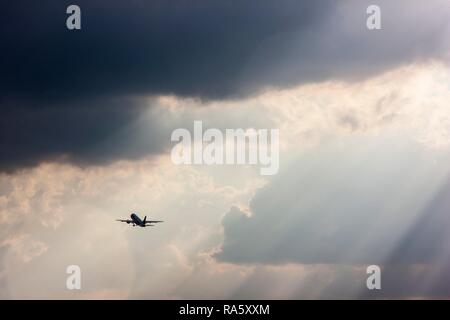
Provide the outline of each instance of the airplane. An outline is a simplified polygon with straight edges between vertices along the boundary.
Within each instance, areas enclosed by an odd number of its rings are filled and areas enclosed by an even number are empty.
[[[125,222],[128,224],[132,223],[134,227],[135,226],[137,225],[141,227],[154,226],[154,223],[159,223],[164,221],[147,221],[147,216],[145,216],[143,220],[140,219],[137,214],[133,213],[130,216],[131,219],[125,219],[127,220],[121,219],[116,219],[116,221]]]

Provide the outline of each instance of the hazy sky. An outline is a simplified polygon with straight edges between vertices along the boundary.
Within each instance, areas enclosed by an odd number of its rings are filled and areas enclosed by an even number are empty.
[[[3,48],[0,63],[0,254],[0,298],[158,298],[293,298],[450,298],[450,214],[450,110],[450,7],[447,0],[345,1],[241,1],[180,0],[170,1],[76,1],[82,12],[82,30],[70,31],[65,27],[67,1],[18,1],[1,4],[0,39]],[[192,129],[194,120],[202,120],[206,128],[280,129],[280,172],[273,176],[260,176],[258,166],[177,166],[172,163],[170,133],[176,128]],[[153,228],[135,228],[113,220],[127,218],[132,211],[165,222]],[[366,267],[372,263],[382,267],[382,291],[369,291],[366,287]],[[82,290],[66,290],[66,266],[76,264],[82,268]],[[371,4],[380,5],[382,30],[367,30],[367,8]]]

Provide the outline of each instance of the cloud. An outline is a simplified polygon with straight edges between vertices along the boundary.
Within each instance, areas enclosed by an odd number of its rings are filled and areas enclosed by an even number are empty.
[[[216,256],[219,260],[234,263],[261,263],[275,264],[292,263],[315,264],[392,264],[437,263],[446,250],[441,243],[448,239],[447,202],[443,195],[448,194],[448,170],[446,165],[449,155],[448,150],[433,150],[398,135],[386,133],[377,137],[364,136],[309,149],[294,157],[284,166],[284,171],[266,186],[257,192],[250,205],[251,216],[233,207],[223,218],[224,238],[222,249]]]
[[[0,245],[0,299],[5,299],[9,297],[9,295],[7,287],[7,279],[4,268],[4,262],[3,260],[7,250],[7,247],[4,245]]]
[[[373,1],[295,1],[291,0],[271,1],[178,1],[172,2],[160,1],[123,3],[114,0],[104,4],[98,1],[78,1],[82,11],[82,30],[74,32],[65,28],[65,10],[69,1],[46,1],[38,4],[27,2],[28,10],[22,10],[22,3],[6,3],[1,6],[7,18],[2,21],[2,43],[9,48],[2,62],[1,91],[2,95],[55,98],[107,95],[120,96],[134,94],[169,94],[215,98],[251,93],[261,87],[285,85],[330,79],[347,79],[375,73],[397,65],[430,58],[442,59],[447,52],[448,17],[450,13],[446,1],[440,0],[429,1],[426,5],[420,1],[375,1],[382,9],[383,29],[371,33],[366,27],[366,9]]]
[[[20,168],[32,166],[47,161],[69,161],[78,165],[93,164],[106,164],[113,160],[125,158],[134,159],[148,155],[162,153],[169,143],[169,129],[155,119],[145,117],[152,113],[145,112],[149,107],[145,101],[134,99],[97,99],[93,101],[79,101],[68,103],[27,104],[14,103],[3,106],[1,111],[0,126],[1,135],[0,142],[1,153],[0,158],[0,168],[4,171],[10,171]]]
[[[223,218],[224,239],[220,249],[213,255],[218,262],[239,265],[244,267],[263,266],[244,281],[231,297],[244,298],[277,298],[277,291],[284,298],[358,299],[401,298],[447,298],[450,294],[447,282],[450,257],[447,246],[450,232],[449,209],[450,175],[447,165],[450,155],[448,147],[436,149],[418,143],[396,132],[386,132],[380,135],[359,134],[306,149],[289,159],[282,172],[265,186],[255,193],[248,210],[232,207]],[[366,287],[366,267],[372,264],[380,265],[382,270],[382,291],[369,291]],[[291,264],[296,276],[288,277],[286,271],[279,273],[268,273],[266,267],[282,269]]]
[[[448,142],[448,70],[440,68],[448,62],[449,8],[446,1],[377,1],[382,10],[382,31],[366,30],[366,7],[373,1],[177,1],[108,1],[78,1],[82,9],[82,31],[71,32],[64,28],[68,1],[1,3],[0,40],[5,48],[0,67],[0,172],[0,196],[0,294],[15,298],[200,298],[303,298],[374,297],[365,291],[364,264],[373,263],[383,266],[383,293],[377,297],[418,297],[449,296],[442,281],[449,264],[444,243],[448,243]],[[174,167],[167,157],[171,129],[192,126],[193,119],[204,119],[205,125],[218,128],[279,127],[283,135],[283,171],[265,186],[252,168]],[[133,210],[167,221],[152,232],[132,230],[113,222]],[[66,266],[79,263],[83,272],[83,293],[65,291]]]
[[[292,161],[290,168],[303,168],[302,173],[310,172],[311,180],[306,181],[305,175],[287,170],[280,179],[292,178],[290,187],[283,189],[281,181],[254,193],[262,185],[255,173],[247,169],[230,168],[177,167],[172,165],[167,157],[118,162],[107,166],[82,168],[67,164],[45,164],[10,175],[1,175],[0,188],[5,199],[0,208],[1,242],[19,234],[29,234],[28,240],[45,244],[47,250],[25,263],[21,254],[31,251],[8,247],[3,256],[5,292],[12,298],[176,298],[196,299],[204,297],[225,298],[325,298],[441,296],[446,292],[442,284],[437,284],[438,275],[445,270],[443,259],[436,265],[426,266],[422,261],[430,262],[430,257],[446,258],[436,244],[441,240],[445,243],[446,220],[443,216],[446,190],[442,175],[449,159],[436,150],[426,156],[421,144],[404,144],[402,140],[393,143],[390,137],[384,139],[347,141],[343,145],[303,156],[310,161]],[[350,170],[355,177],[372,182],[397,181],[383,193],[390,194],[393,189],[410,191],[420,184],[430,189],[430,200],[441,208],[434,219],[413,211],[423,199],[419,192],[417,201],[409,205],[414,209],[399,216],[390,211],[384,216],[393,218],[376,225],[380,215],[371,215],[376,209],[365,211],[360,220],[368,220],[368,228],[359,233],[347,222],[335,224],[344,227],[350,241],[338,236],[347,245],[356,235],[382,231],[380,236],[402,234],[390,252],[399,255],[404,252],[404,261],[394,261],[399,266],[396,270],[387,268],[390,257],[383,259],[382,293],[365,292],[365,269],[359,265],[307,264],[300,260],[274,260],[273,247],[282,253],[287,244],[279,241],[280,236],[270,223],[278,219],[292,228],[286,235],[297,246],[309,247],[320,255],[323,247],[307,241],[298,241],[296,230],[306,238],[326,232],[332,237],[333,225],[297,223],[294,209],[290,215],[275,206],[294,196],[300,200],[306,189],[321,190],[329,177],[332,182],[341,181]],[[248,211],[252,216],[235,223],[230,214],[224,217],[225,249],[234,251],[238,245],[246,251],[248,238],[253,238],[260,243],[251,249],[262,256],[258,261],[228,261],[213,254],[223,241],[220,222],[221,214],[234,205],[236,219],[240,219],[250,198],[254,199]],[[126,215],[131,209],[167,221],[153,230],[130,230],[129,226],[116,224],[114,219]],[[82,269],[82,293],[65,290],[66,266],[77,263]],[[339,185],[344,195],[338,205],[356,199],[356,206],[361,205],[360,194],[371,189],[362,182]],[[393,227],[384,233],[382,229],[398,222],[410,221],[404,232]],[[416,243],[404,236],[423,224]],[[322,215],[305,214],[309,220],[326,220],[330,215],[325,209]],[[396,199],[416,199],[415,193],[410,198],[393,193],[386,203],[390,204]],[[435,251],[428,256],[417,246],[423,242]],[[392,173],[402,166],[406,167],[393,177],[378,177],[378,173]],[[324,188],[322,199],[327,198],[337,183],[331,183],[330,188]],[[355,159],[363,168],[346,164],[349,159]],[[439,235],[434,240],[421,241],[433,232]],[[263,205],[273,212],[263,212],[271,218],[261,218]],[[320,208],[343,208],[332,202]],[[251,218],[263,222],[254,227],[249,226]],[[432,192],[433,186],[439,186],[443,194]],[[340,179],[329,173],[342,171]],[[358,226],[356,212],[350,212]],[[411,180],[395,179],[411,175]],[[364,157],[357,157],[368,150],[372,150]],[[393,164],[391,171],[382,164]],[[411,254],[408,244],[417,249]],[[345,218],[345,214],[338,213],[336,218]],[[411,260],[419,266],[408,266]],[[299,195],[294,190],[300,183]],[[377,237],[368,243],[379,242]],[[346,152],[356,146],[356,151]]]
[[[2,10],[9,18],[2,21],[3,32],[1,40],[11,48],[4,60],[2,76],[0,83],[4,94],[49,97],[89,96],[103,94],[125,95],[140,93],[169,94],[196,96],[223,96],[236,91],[242,85],[238,82],[240,71],[261,42],[278,33],[301,28],[324,14],[321,7],[326,1],[315,4],[304,1],[285,0],[281,3],[273,1],[196,1],[177,1],[173,2],[159,1],[144,2],[134,1],[125,5],[119,1],[111,1],[105,4],[100,1],[81,1],[77,3],[82,9],[82,30],[74,32],[67,30],[65,25],[67,1],[47,1],[40,4],[28,3],[28,10],[24,11],[20,3],[2,5]]]
[[[311,265],[290,264],[273,266],[261,265],[253,267],[240,284],[228,298],[235,299],[444,299],[450,296],[450,290],[448,286],[448,264],[440,268],[428,265],[381,266],[381,290],[368,290],[366,283],[368,276],[366,272],[366,266],[332,265]]]
[[[253,192],[260,184],[256,172],[237,168],[234,174],[222,173],[228,179],[222,179],[209,168],[173,166],[168,155],[131,161],[122,161],[103,166],[81,168],[70,164],[48,163],[11,174],[0,174],[0,226],[0,283],[11,298],[71,299],[108,297],[113,298],[169,298],[178,295],[177,290],[191,275],[199,254],[210,251],[220,244],[220,215],[232,204],[247,203]],[[133,228],[114,220],[128,216],[132,211],[165,222],[152,229]],[[67,265],[80,265],[82,272],[82,292],[66,290]],[[186,295],[195,289],[185,287]]]
[[[138,124],[145,109],[154,107],[145,97],[167,95],[213,100],[236,99],[257,94],[268,87],[283,87],[328,80],[352,81],[377,74],[400,65],[436,59],[447,62],[449,9],[445,1],[437,0],[423,4],[419,1],[379,2],[382,8],[383,30],[371,32],[366,28],[366,8],[369,2],[319,1],[181,1],[133,1],[125,5],[119,1],[110,1],[107,5],[96,1],[81,1],[77,3],[82,8],[82,31],[68,31],[65,26],[67,1],[48,1],[26,2],[27,10],[23,10],[23,2],[3,3],[0,9],[6,14],[0,25],[0,40],[7,49],[1,62],[0,89],[0,171],[10,171],[35,165],[43,161],[59,159],[83,165],[100,164],[122,159],[135,159],[146,155],[163,153],[167,144],[169,131],[159,113],[152,114],[144,131]],[[343,117],[343,121],[352,126],[352,119]]]

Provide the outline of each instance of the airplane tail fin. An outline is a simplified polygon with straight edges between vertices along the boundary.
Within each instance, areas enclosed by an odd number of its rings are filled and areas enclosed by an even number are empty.
[[[145,216],[143,220],[143,224],[145,225],[146,224],[146,220],[147,216]]]

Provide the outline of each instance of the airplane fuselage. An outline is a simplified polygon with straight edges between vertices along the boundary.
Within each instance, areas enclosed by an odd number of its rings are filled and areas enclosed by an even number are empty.
[[[159,223],[164,221],[148,220],[147,221],[147,216],[144,217],[144,219],[139,218],[139,216],[135,213],[133,213],[130,215],[130,219],[117,219],[117,221],[124,222],[128,224],[132,224],[134,226],[138,225],[136,226],[145,227],[154,226],[155,223]]]
[[[134,224],[142,227],[146,227],[145,226],[143,222],[137,215],[133,213],[130,217]]]

